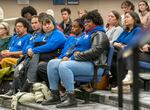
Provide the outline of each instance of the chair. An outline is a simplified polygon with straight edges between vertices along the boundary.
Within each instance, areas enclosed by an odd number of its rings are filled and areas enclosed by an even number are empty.
[[[145,91],[149,91],[150,87],[150,63],[142,61],[139,61],[140,70],[144,70],[144,72],[141,72],[140,77],[141,81],[142,79],[144,83],[144,89]]]
[[[99,70],[102,74],[103,75],[108,75],[109,73],[109,72],[111,65],[113,55],[114,51],[114,47],[111,45],[110,45],[107,59],[107,65],[105,66],[96,68],[95,66],[94,71],[93,77],[89,76],[76,76],[75,79],[76,82],[85,83],[92,83],[92,86],[95,91],[96,89],[96,84],[102,77],[99,75],[97,75],[98,69],[101,69]]]
[[[141,69],[143,69],[150,70],[150,63],[142,61],[139,61],[139,65]]]

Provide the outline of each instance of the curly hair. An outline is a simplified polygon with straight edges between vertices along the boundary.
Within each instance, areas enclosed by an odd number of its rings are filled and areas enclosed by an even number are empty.
[[[24,18],[18,18],[17,20],[16,18],[15,25],[16,27],[17,23],[20,23],[18,22],[22,23],[25,28],[27,28],[27,32],[29,32],[29,22]]]
[[[93,10],[89,12],[84,16],[85,18],[83,19],[88,19],[92,20],[93,23],[97,25],[103,25],[104,24],[103,19],[99,12],[97,11],[99,10]]]
[[[82,19],[78,18],[73,21],[79,22],[78,23],[79,27],[83,29],[82,31],[84,31],[84,25]]]
[[[28,7],[23,7],[21,11],[21,16],[24,17],[26,16],[24,16],[26,13],[30,13],[33,17],[33,15],[37,15],[37,12],[35,8],[31,6],[26,6]]]

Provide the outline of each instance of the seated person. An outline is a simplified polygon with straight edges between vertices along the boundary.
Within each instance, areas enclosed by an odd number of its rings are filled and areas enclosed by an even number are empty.
[[[29,25],[27,21],[23,18],[18,18],[15,23],[15,29],[17,34],[13,36],[12,35],[11,41],[9,46],[9,50],[4,50],[1,52],[2,58],[3,56],[1,63],[1,67],[3,68],[10,67],[14,66],[17,62],[18,58],[22,55],[22,52],[25,48],[29,40],[29,39],[31,36],[32,35],[28,34],[28,29]]]
[[[0,25],[0,52],[3,50],[7,50],[10,42],[11,37],[10,36],[10,28],[8,23],[6,22],[1,22]]]
[[[12,92],[16,93],[19,88],[21,92],[28,92],[29,90],[29,89],[34,82],[37,82],[37,72],[38,64],[41,62],[46,62],[53,58],[58,57],[60,50],[61,49],[62,49],[66,40],[66,39],[63,33],[57,29],[55,24],[54,19],[52,16],[48,15],[44,16],[44,17],[42,21],[42,32],[45,34],[37,34],[37,38],[36,36],[35,39],[31,41],[30,45],[27,46],[27,54],[30,60],[29,59],[29,64],[27,70],[25,74],[26,74],[26,80],[27,81],[23,82],[23,86],[19,87],[19,82],[16,81],[20,79],[17,79],[15,80],[12,87],[14,91]],[[34,45],[34,46],[32,45],[33,43]],[[18,87],[16,86],[17,84],[18,86]],[[12,91],[8,92],[11,93],[11,92]],[[33,46],[30,46],[31,45]]]
[[[68,57],[73,53],[73,49],[74,49],[76,45],[78,45],[79,42],[78,42],[80,38],[84,36],[83,30],[84,32],[84,27],[82,22],[81,19],[77,19],[73,21],[72,28],[71,30],[72,36],[69,36],[59,57],[58,58],[58,59],[62,59],[62,61],[68,60]],[[38,79],[41,83],[41,81],[45,81],[48,87],[49,83],[48,84],[47,70],[47,62],[44,63],[41,63],[38,67],[37,73],[38,75]]]
[[[112,10],[108,15],[108,18],[106,26],[106,35],[107,35],[110,42],[111,43],[113,43],[120,35],[123,31],[123,28],[121,26],[121,18],[120,14],[116,11]]]
[[[72,55],[67,57],[67,60],[63,61],[62,59],[58,59],[50,60],[47,67],[48,71],[48,78],[52,95],[49,99],[41,103],[44,105],[53,105],[57,104],[56,106],[57,108],[61,108],[77,106],[77,102],[75,98],[74,89],[74,77],[82,75],[83,76],[88,76],[86,75],[93,77],[94,65],[105,65],[106,63],[107,55],[109,47],[109,41],[105,33],[103,26],[103,20],[101,16],[96,9],[95,11],[88,12],[86,16],[85,17],[84,24],[86,35],[84,36],[79,40],[80,44],[81,45],[76,45],[75,50]],[[58,91],[59,80],[61,80],[65,87],[67,96],[66,97],[65,101],[61,102],[60,98],[59,89]],[[99,71],[98,70],[98,75],[102,75],[103,74]],[[81,48],[81,49],[84,48],[87,50],[77,50]]]
[[[113,58],[113,60],[111,68],[111,74],[113,77],[113,79],[111,80],[114,86],[118,85],[117,84],[117,73],[116,75],[117,71],[116,63],[117,61],[117,55],[121,49],[122,49],[126,46],[127,46],[130,41],[134,39],[133,38],[137,36],[142,30],[141,29],[141,22],[139,17],[137,13],[135,12],[129,12],[125,14],[125,18],[124,23],[125,27],[126,27],[122,34],[120,35],[116,41],[114,41],[113,45],[115,48],[115,52]],[[123,81],[124,85],[127,81],[128,83],[129,78],[128,80],[128,75],[131,76],[131,67],[130,58],[126,58],[122,63],[127,67],[122,70],[126,73],[127,71],[127,74]],[[117,88],[113,88],[112,90],[117,90]]]

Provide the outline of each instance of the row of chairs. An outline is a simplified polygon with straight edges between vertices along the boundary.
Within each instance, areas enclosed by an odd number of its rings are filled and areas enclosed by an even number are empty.
[[[85,83],[83,84],[87,83],[91,83],[92,85],[92,89],[93,87],[95,92],[96,88],[96,84],[101,78],[101,76],[97,75],[97,70],[99,67],[97,68],[95,68],[94,72],[93,77],[89,76],[79,76],[75,77],[75,81],[78,82]],[[100,72],[101,71],[103,75],[109,75],[109,73],[111,65],[114,52],[114,47],[111,45],[110,44],[107,60],[107,65],[104,67],[100,67]],[[139,61],[140,68],[145,70],[145,69],[149,71],[150,71],[150,63],[145,62],[141,61]],[[147,78],[145,79],[144,77],[140,77],[140,79],[144,81],[144,89],[145,91],[149,91],[149,88],[150,76],[148,80]]]

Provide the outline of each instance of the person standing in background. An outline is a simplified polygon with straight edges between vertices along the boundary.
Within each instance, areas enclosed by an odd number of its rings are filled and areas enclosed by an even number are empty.
[[[35,8],[31,6],[26,6],[28,7],[23,7],[21,11],[21,16],[26,19],[27,19],[30,25],[29,26],[29,33],[31,33],[32,35],[33,31],[33,30],[31,26],[31,20],[33,15],[37,15],[37,12]]]
[[[117,84],[117,68],[116,66],[119,61],[117,61],[117,57],[119,52],[129,44],[129,42],[130,42],[137,38],[138,35],[141,34],[142,31],[140,18],[139,17],[137,13],[132,11],[133,12],[129,12],[125,14],[125,19],[124,23],[126,28],[124,30],[118,38],[118,39],[113,42],[113,45],[115,49],[114,56],[113,54],[113,59],[111,67],[111,76],[112,74],[111,84],[113,81],[113,86],[116,86]],[[124,94],[125,92],[127,93],[131,92],[131,90],[130,85],[131,85],[133,81],[132,76],[133,78],[132,70],[131,66],[132,68],[131,58],[129,57],[126,58],[125,57],[123,61],[122,59],[122,63],[124,66],[123,70],[122,71],[126,74],[122,74],[125,75],[123,80],[122,78],[123,86],[123,90]],[[112,92],[116,92],[118,91],[118,87],[116,87],[111,89]]]
[[[148,4],[145,0],[141,0],[138,4],[138,8],[139,14],[140,19],[143,26],[145,29],[147,26],[148,18],[150,15],[150,9]]]
[[[123,3],[122,1],[121,8],[122,9],[124,13],[125,14],[121,15],[121,20],[123,26],[124,24],[124,20],[126,12],[127,13],[135,10],[135,6],[134,5],[131,1],[127,0],[124,1]]]
[[[69,36],[71,32],[72,22],[70,17],[71,13],[71,10],[68,8],[62,8],[61,11],[62,18],[63,20],[59,25],[59,26],[64,34],[67,36]]]
[[[87,10],[83,9],[79,9],[81,10],[78,10],[78,17],[81,18],[82,18],[83,15],[87,14]]]

